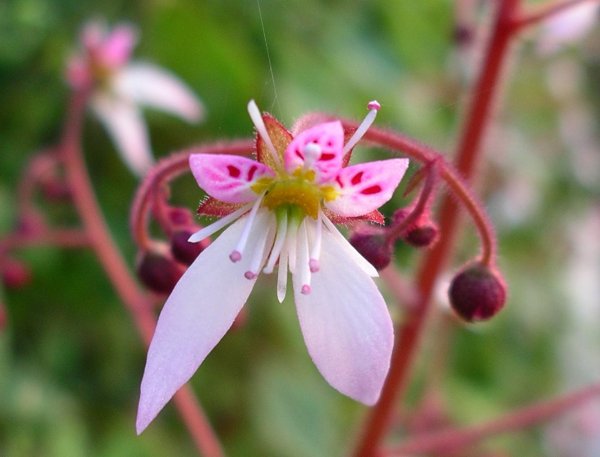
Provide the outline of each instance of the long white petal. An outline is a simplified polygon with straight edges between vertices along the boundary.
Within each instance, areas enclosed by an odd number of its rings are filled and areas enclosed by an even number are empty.
[[[115,144],[116,148],[129,168],[138,176],[143,176],[152,165],[154,161],[152,155],[145,123],[137,107],[129,101],[108,93],[98,93],[93,97],[91,105],[92,110],[105,127]]]
[[[331,232],[324,229],[320,262],[322,268],[312,276],[311,293],[307,295],[301,293],[302,285],[298,274],[294,275],[294,295],[301,327],[309,353],[320,372],[331,385],[344,394],[365,404],[372,405],[377,401],[389,367],[393,343],[393,328],[390,316],[384,300],[373,281],[354,260],[353,255],[337,241]]]
[[[114,76],[113,87],[122,97],[126,97],[138,104],[158,109],[176,115],[190,122],[198,122],[203,116],[203,108],[199,100],[191,90],[179,79],[168,71],[154,65],[143,62],[134,62],[125,67]]]
[[[256,281],[244,279],[244,272],[249,269],[250,256],[244,257],[241,261],[234,263],[229,260],[229,253],[239,238],[245,224],[245,217],[234,223],[204,250],[181,278],[163,307],[148,353],[146,365],[141,385],[141,393],[136,426],[138,433],[142,432],[175,393],[193,374],[208,354],[229,329],[249,295]],[[259,229],[251,233],[249,242],[254,245],[261,234]],[[268,216],[268,212],[257,215],[260,222]],[[257,223],[257,227],[264,227],[264,223]]]

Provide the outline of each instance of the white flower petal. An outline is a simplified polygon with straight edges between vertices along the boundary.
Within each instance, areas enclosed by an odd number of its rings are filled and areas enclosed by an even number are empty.
[[[368,405],[374,404],[378,398],[389,367],[393,343],[393,328],[390,316],[384,300],[373,281],[354,260],[349,250],[337,241],[334,234],[326,230],[323,234],[320,271],[312,275],[311,294],[302,295],[299,275],[294,275],[294,294],[302,332],[310,355],[320,372],[333,387],[352,398]]]
[[[163,308],[149,349],[142,383],[136,430],[141,433],[176,392],[193,374],[208,354],[222,338],[232,324],[253,288],[255,281],[246,279],[243,274],[249,269],[251,256],[246,256],[236,263],[230,261],[229,254],[239,239],[246,222],[244,217],[233,224],[205,249],[189,268],[177,284]],[[257,216],[256,229],[251,233],[249,242],[254,245],[265,227],[270,213],[264,212]]]
[[[165,111],[180,117],[190,122],[197,122],[203,117],[203,108],[199,100],[189,88],[180,80],[169,72],[152,64],[139,62],[129,64],[114,76],[113,86],[118,94],[139,104]]]
[[[138,176],[143,176],[154,162],[150,148],[146,126],[137,107],[128,101],[106,93],[98,93],[92,99],[91,106],[92,110],[105,127],[115,144],[116,148],[129,168]]]

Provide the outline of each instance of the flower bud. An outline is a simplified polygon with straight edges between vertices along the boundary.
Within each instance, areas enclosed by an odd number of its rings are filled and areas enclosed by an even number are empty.
[[[449,297],[451,306],[460,317],[469,322],[476,321],[486,320],[492,317],[502,309],[505,303],[506,297],[506,287],[503,280],[499,274],[488,267],[478,263],[468,266],[453,279],[449,291]]]
[[[365,233],[357,232],[350,237],[350,242],[358,252],[378,270],[382,269],[389,265],[392,255],[392,246],[389,244],[384,236],[376,233]]]
[[[1,270],[3,284],[8,288],[13,289],[18,289],[27,285],[31,279],[31,273],[29,268],[22,262],[14,259],[6,259],[2,266],[2,272]]]
[[[437,227],[433,224],[427,224],[429,225],[419,226],[409,231],[404,235],[402,239],[408,244],[414,247],[421,248],[432,246],[437,241],[438,237],[438,231]]]
[[[61,180],[57,178],[50,178],[41,182],[41,187],[44,194],[49,200],[56,201],[63,201],[68,200],[71,196],[71,190],[67,184]]]
[[[142,255],[137,267],[137,272],[140,279],[145,286],[151,290],[158,293],[167,294],[171,292],[181,277],[185,269],[172,259],[160,254],[151,252],[147,252]]]
[[[177,207],[169,208],[169,212],[168,214],[169,220],[173,226],[190,226],[194,224],[194,218],[192,214],[188,209],[184,208]]]
[[[193,231],[185,229],[175,231],[171,237],[171,252],[175,259],[183,264],[190,265],[202,251],[205,246],[202,242],[194,243],[188,241],[189,237],[193,234]]]

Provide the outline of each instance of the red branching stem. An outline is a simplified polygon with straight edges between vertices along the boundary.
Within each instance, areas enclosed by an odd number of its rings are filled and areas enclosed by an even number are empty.
[[[398,446],[383,452],[383,456],[402,456],[417,455],[441,452],[457,452],[478,442],[488,437],[508,432],[521,430],[525,428],[545,421],[588,402],[592,398],[600,395],[600,383],[599,383],[554,399],[531,405],[514,410],[507,414],[487,422],[461,428],[456,428],[418,435],[407,440]]]
[[[393,243],[396,239],[404,234],[405,230],[411,226],[428,208],[432,199],[438,177],[438,160],[435,160],[425,166],[426,170],[424,170],[425,176],[423,186],[416,203],[408,216],[407,216],[397,224],[391,226],[386,234],[387,243]]]
[[[254,140],[235,140],[228,142],[220,142],[191,148],[177,152],[159,161],[147,175],[139,187],[134,199],[130,215],[130,225],[133,239],[140,249],[145,250],[151,249],[155,243],[148,234],[148,227],[149,218],[156,196],[157,189],[161,189],[168,182],[189,171],[188,159],[191,153],[249,155],[254,149]]]
[[[486,266],[495,263],[496,253],[496,244],[495,233],[483,206],[453,166],[449,164],[442,158],[442,154],[434,149],[404,135],[374,127],[371,127],[365,135],[365,140],[389,150],[400,152],[427,165],[435,162],[437,167],[440,171],[440,176],[446,183],[449,188],[464,207],[473,220],[480,236],[482,249],[481,260]],[[347,121],[345,125],[354,127],[358,124]]]
[[[360,439],[353,454],[358,457],[368,457],[375,456],[382,440],[389,428],[397,399],[401,397],[406,389],[413,364],[431,306],[431,296],[439,274],[451,254],[458,225],[458,207],[448,195],[442,203],[440,213],[440,240],[428,253],[423,261],[417,277],[417,285],[419,292],[419,301],[413,312],[399,325],[389,373],[383,388],[380,399],[368,416]],[[479,158],[481,142],[490,118],[491,109],[510,40],[513,31],[512,22],[514,15],[520,4],[520,0],[503,0],[498,3],[498,8],[484,63],[475,88],[457,150],[456,162],[458,170],[467,180],[472,176]]]
[[[513,21],[513,27],[516,29],[522,29],[532,25],[535,25],[551,17],[564,11],[565,10],[583,2],[594,1],[598,2],[600,0],[560,0],[552,3],[540,6],[533,11],[519,14]]]
[[[74,93],[70,101],[60,149],[66,172],[66,177],[73,192],[73,201],[93,249],[119,296],[130,313],[146,346],[150,343],[154,331],[155,321],[151,306],[151,300],[138,286],[110,235],[95,197],[81,152],[79,142],[83,115],[88,98],[87,91],[82,90]],[[176,405],[190,434],[193,438],[200,452],[207,457],[223,457],[221,446],[205,417],[200,405],[192,400],[193,394],[189,386],[184,386]]]

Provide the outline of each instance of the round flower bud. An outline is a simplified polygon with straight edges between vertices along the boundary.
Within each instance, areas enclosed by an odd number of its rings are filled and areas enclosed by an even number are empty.
[[[170,221],[173,226],[190,226],[194,224],[194,218],[192,214],[188,209],[184,208],[177,207],[169,208],[168,217]]]
[[[460,317],[469,322],[476,321],[486,320],[494,316],[503,308],[506,298],[506,287],[503,280],[498,273],[493,271],[485,265],[477,263],[467,267],[454,278],[450,286],[449,293],[450,304],[454,310]]]
[[[172,259],[160,254],[151,252],[147,252],[142,255],[137,267],[137,272],[140,279],[145,286],[151,290],[158,293],[167,294],[171,292],[183,274],[184,268]]]
[[[358,252],[378,270],[382,269],[389,265],[392,257],[392,246],[387,242],[386,238],[382,235],[374,233],[363,233],[357,232],[350,237],[350,242]]]
[[[432,246],[437,241],[438,237],[438,230],[436,226],[432,224],[427,225],[419,226],[412,229],[407,232],[402,238],[406,243],[414,247],[421,248]]]
[[[193,231],[185,229],[175,231],[171,237],[171,252],[176,260],[186,265],[190,265],[202,251],[204,248],[204,244],[200,242],[194,243],[188,241],[189,237],[193,234]]]
[[[14,259],[6,259],[2,267],[2,272],[1,270],[3,284],[8,288],[13,289],[18,289],[23,287],[29,283],[31,279],[31,273],[29,268],[23,263]]]

